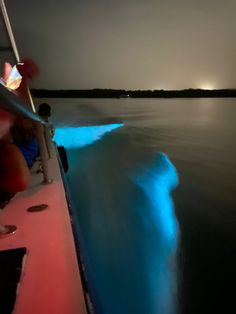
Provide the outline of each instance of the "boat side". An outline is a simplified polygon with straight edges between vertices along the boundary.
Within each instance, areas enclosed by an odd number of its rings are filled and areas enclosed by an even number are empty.
[[[37,173],[38,166],[37,162],[32,170],[32,180],[30,188],[27,191],[17,194],[0,214],[0,220],[2,225],[17,225],[17,231],[13,234],[0,239],[0,250],[5,250],[23,247],[26,247],[26,255],[17,294],[14,311],[14,314],[61,314],[82,314],[87,313],[85,304],[83,291],[73,235],[66,197],[55,148],[52,148],[52,157],[48,160],[50,173],[49,174],[53,181],[49,184],[42,184],[43,178],[41,173]],[[27,209],[31,206],[40,204],[47,204],[49,207],[44,210],[36,212],[28,212]]]

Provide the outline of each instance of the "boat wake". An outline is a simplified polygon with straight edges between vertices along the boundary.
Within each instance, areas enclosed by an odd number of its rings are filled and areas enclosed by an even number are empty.
[[[125,127],[106,135],[100,140],[91,145],[82,148],[80,144],[68,150],[70,170],[67,176],[69,187],[73,200],[73,213],[80,244],[80,247],[95,313],[110,314],[140,314],[171,314],[176,312],[176,266],[175,257],[178,245],[178,225],[174,212],[174,207],[171,196],[171,191],[178,185],[178,178],[175,168],[165,154],[156,152],[153,148],[145,147],[145,143],[139,140],[133,129]]]
[[[56,128],[55,132],[54,139],[58,146],[63,146],[66,148],[80,148],[93,143],[101,138],[104,134],[108,133],[117,128],[123,127],[123,123],[116,124],[112,123],[114,124],[109,124],[93,126],[68,127],[60,128]]]

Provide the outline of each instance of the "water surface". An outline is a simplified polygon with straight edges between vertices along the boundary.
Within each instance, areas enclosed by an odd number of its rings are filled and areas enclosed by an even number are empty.
[[[53,107],[54,122],[58,126],[73,126],[104,123],[118,118],[125,122],[127,130],[133,138],[142,158],[141,153],[144,150],[161,151],[166,153],[178,171],[180,183],[174,194],[175,212],[180,228],[180,246],[178,279],[180,312],[185,314],[204,313],[231,313],[235,311],[234,299],[235,295],[235,272],[236,258],[235,254],[236,226],[236,203],[235,199],[236,191],[236,145],[235,141],[236,129],[235,119],[236,113],[236,99],[119,99],[115,100],[107,99],[94,100],[90,99],[57,99],[49,100]]]

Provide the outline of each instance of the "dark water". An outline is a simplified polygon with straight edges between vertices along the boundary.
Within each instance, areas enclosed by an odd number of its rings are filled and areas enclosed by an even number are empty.
[[[132,135],[133,146],[138,147],[135,154],[135,160],[143,161],[146,157],[142,155],[142,151],[161,151],[166,153],[176,168],[179,176],[179,187],[174,191],[175,214],[178,221],[180,232],[180,244],[178,254],[178,267],[177,278],[179,306],[174,303],[177,310],[184,314],[203,313],[236,313],[235,300],[236,230],[236,145],[235,141],[236,129],[235,119],[236,113],[236,99],[188,99],[168,100],[154,99],[92,100],[69,100],[54,100],[54,118],[58,126],[75,126],[81,124],[101,122],[111,117],[121,118],[126,124],[124,131]],[[105,196],[109,190],[108,186],[104,192]],[[170,303],[175,299],[170,297]]]

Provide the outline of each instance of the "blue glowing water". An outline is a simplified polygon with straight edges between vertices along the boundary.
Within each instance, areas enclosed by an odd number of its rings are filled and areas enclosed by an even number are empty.
[[[165,152],[177,168],[180,179],[180,184],[174,193],[175,209],[181,229],[180,254],[178,271],[180,275],[178,280],[180,313],[187,314],[231,313],[235,306],[234,285],[236,280],[235,271],[236,205],[235,201],[236,189],[236,143],[235,139],[236,129],[235,117],[236,113],[235,98],[165,99],[137,99],[133,98],[121,99],[55,99],[51,98],[47,100],[52,106],[53,113],[52,118],[55,125],[61,126],[97,125],[119,121],[125,121],[125,127],[107,135],[93,145],[82,148],[79,153],[78,149],[69,150],[70,173],[69,178],[72,193],[78,193],[79,200],[75,202],[78,209],[77,218],[83,230],[86,242],[85,249],[93,250],[94,246],[88,246],[94,236],[90,229],[94,229],[103,217],[110,217],[108,210],[121,193],[127,196],[127,184],[122,187],[118,182],[119,172],[129,173],[129,177],[120,182],[132,181],[134,190],[138,191],[136,195],[148,193],[148,189],[138,181],[138,177],[132,177],[134,170],[130,164],[144,166],[143,174],[152,164],[151,159],[144,159],[150,149]],[[105,224],[104,235],[111,233],[116,220],[121,225],[126,225],[126,220],[121,223],[121,216],[131,217],[130,208],[127,204],[132,203],[128,197],[124,207],[122,203],[113,207],[119,209],[109,225]],[[130,148],[126,145],[122,146],[116,134],[124,131],[132,126],[136,131],[130,129],[130,135],[134,140]],[[138,202],[135,213],[141,213],[145,211],[150,211],[151,206],[146,195],[147,202]],[[119,149],[109,160],[106,143],[114,147],[116,141]],[[150,215],[145,215],[139,217],[143,227],[148,225]],[[171,220],[162,232],[166,235],[171,234],[168,230],[173,230]],[[101,218],[93,213],[93,208],[97,209],[100,203]],[[123,139],[123,143],[132,143],[127,134]],[[110,207],[107,204],[109,195],[113,196]],[[152,240],[150,246],[150,257],[153,259]],[[116,169],[116,173],[108,177],[107,173]],[[96,149],[103,149],[105,154],[98,153]],[[79,163],[87,168],[82,172]],[[84,181],[77,178],[82,173]],[[130,161],[125,168],[125,159]],[[94,269],[92,263],[88,269]],[[169,277],[163,271],[163,277]],[[170,238],[169,243],[176,243]],[[149,254],[148,245],[145,252]],[[46,101],[42,98],[38,103]],[[91,166],[94,161],[97,166]],[[144,247],[143,241],[139,246]],[[135,230],[134,223],[131,230]],[[140,256],[144,255],[140,249]],[[122,215],[117,217],[119,211]],[[174,260],[169,264],[173,266]]]
[[[56,135],[57,143],[69,148],[68,153],[70,168],[67,178],[74,205],[74,218],[80,239],[80,247],[84,262],[95,313],[102,314],[170,314],[174,313],[176,302],[176,287],[175,258],[178,242],[178,225],[175,217],[171,193],[178,183],[176,170],[166,155],[145,149],[136,143],[135,136],[130,136],[131,131],[123,128],[101,137],[101,132],[108,130],[107,126],[89,128],[57,130]],[[101,139],[92,145],[85,146],[98,138]]]
[[[55,132],[54,139],[58,146],[62,145],[66,148],[80,148],[93,143],[98,140],[105,134],[115,129],[123,126],[123,124],[106,124],[108,125],[92,126],[74,127],[60,128],[56,128]]]

